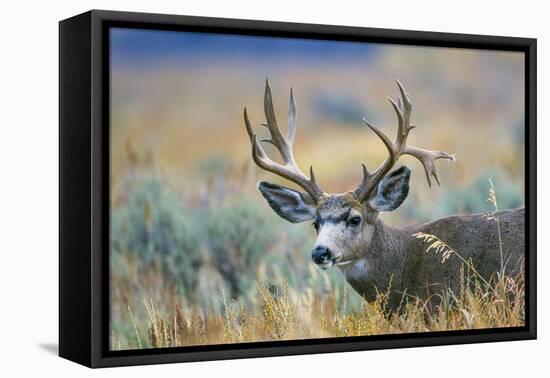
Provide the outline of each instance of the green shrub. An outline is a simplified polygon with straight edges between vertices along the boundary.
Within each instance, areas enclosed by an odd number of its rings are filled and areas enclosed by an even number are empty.
[[[492,211],[492,206],[486,199],[489,186],[488,177],[492,180],[497,192],[500,210],[516,208],[522,206],[524,202],[524,198],[523,189],[513,181],[507,178],[505,174],[499,169],[486,169],[468,186],[453,188],[446,188],[444,193],[434,206],[430,208],[430,212],[421,206],[408,206],[401,214],[408,219],[420,221],[429,221],[437,218],[454,214],[467,214],[480,213]],[[412,197],[408,201],[414,201],[415,194],[412,192]]]
[[[128,182],[125,201],[122,205],[111,211],[111,247],[115,262],[117,253],[129,253],[135,256],[139,262],[139,268],[145,268],[155,264],[159,265],[168,278],[172,279],[181,284],[192,287],[195,283],[192,275],[181,275],[178,267],[184,265],[196,266],[200,260],[200,228],[196,223],[193,211],[185,208],[177,194],[166,188],[162,182],[155,178],[137,179]]]

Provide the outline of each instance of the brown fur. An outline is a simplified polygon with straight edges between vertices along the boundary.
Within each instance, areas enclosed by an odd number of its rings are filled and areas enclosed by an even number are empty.
[[[467,260],[471,259],[473,266],[487,280],[500,269],[500,254],[497,225],[495,219],[489,219],[482,214],[474,215],[455,215],[420,225],[399,229],[386,225],[379,219],[375,222],[371,240],[356,263],[346,265],[341,268],[351,286],[368,300],[374,300],[377,290],[386,291],[391,278],[392,285],[390,303],[396,306],[404,292],[425,299],[431,294],[436,293],[447,287],[458,293],[461,260],[454,255],[442,264],[441,256],[431,251],[426,253],[427,245],[413,236],[417,231],[434,235],[445,242]],[[506,272],[513,275],[519,272],[522,266],[525,250],[525,208],[520,208],[498,212],[500,223]]]

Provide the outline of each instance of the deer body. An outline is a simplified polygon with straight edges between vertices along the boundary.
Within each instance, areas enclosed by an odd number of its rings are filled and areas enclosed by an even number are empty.
[[[495,220],[489,219],[483,213],[473,215],[456,215],[443,218],[428,223],[400,229],[389,226],[379,219],[375,222],[372,240],[364,249],[362,255],[351,263],[339,266],[347,281],[361,296],[370,301],[375,299],[377,290],[385,293],[391,280],[391,294],[389,300],[390,307],[396,308],[404,293],[416,297],[425,298],[431,294],[439,293],[442,289],[449,288],[455,293],[459,291],[461,260],[454,255],[442,264],[441,256],[432,252],[427,253],[425,244],[413,235],[419,232],[435,235],[457,251],[464,258],[470,262],[485,279],[489,280],[492,274],[499,271],[501,266],[497,225]],[[500,223],[504,263],[508,274],[515,275],[520,271],[525,250],[524,231],[525,208],[512,209],[497,213]]]
[[[367,300],[374,300],[377,292],[385,292],[391,283],[390,307],[395,307],[404,293],[424,299],[449,287],[456,293],[460,283],[460,266],[467,260],[486,281],[505,266],[507,273],[514,274],[520,270],[525,249],[524,230],[525,212],[523,208],[499,212],[500,233],[495,219],[482,215],[455,215],[417,226],[401,229],[384,224],[378,213],[396,210],[408,196],[410,171],[406,166],[390,171],[402,155],[411,155],[422,163],[430,186],[432,176],[440,184],[435,162],[439,159],[455,160],[455,156],[445,152],[428,150],[407,145],[408,134],[416,127],[411,124],[412,103],[403,86],[397,81],[401,99],[390,101],[397,115],[398,124],[396,140],[392,141],[381,131],[364,119],[365,124],[382,140],[390,156],[372,173],[363,165],[363,180],[355,190],[340,194],[327,194],[319,187],[311,167],[308,176],[302,172],[294,160],[292,148],[296,129],[296,103],[291,89],[287,137],[282,135],[277,124],[272,102],[271,90],[267,81],[264,99],[265,125],[271,138],[258,140],[252,128],[245,107],[244,120],[252,147],[252,158],[259,167],[285,178],[300,186],[305,192],[262,181],[257,187],[271,208],[281,217],[293,223],[312,221],[317,233],[317,238],[312,253],[312,259],[322,270],[337,266],[355,290]],[[463,260],[454,255],[442,263],[440,254],[426,252],[427,246],[414,235],[418,233],[434,235],[459,253]],[[274,145],[281,155],[283,164],[276,162],[268,157],[260,142],[266,142]]]

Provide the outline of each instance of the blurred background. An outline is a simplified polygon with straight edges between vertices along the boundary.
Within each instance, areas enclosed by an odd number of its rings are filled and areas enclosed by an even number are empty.
[[[410,197],[394,212],[381,215],[385,222],[398,226],[427,221],[451,214],[484,212],[493,209],[486,200],[490,178],[494,183],[501,209],[521,206],[524,202],[524,64],[523,53],[446,48],[440,48],[197,33],[119,29],[111,29],[111,254],[110,258],[111,326],[114,348],[137,348],[136,332],[143,332],[144,346],[151,309],[143,300],[153,302],[157,312],[171,314],[176,307],[204,330],[188,340],[190,344],[228,342],[223,323],[228,306],[261,313],[257,282],[265,283],[273,293],[285,287],[297,307],[306,308],[321,297],[340,307],[345,292],[350,310],[362,303],[337,271],[319,271],[309,259],[315,233],[309,223],[293,225],[275,215],[256,190],[256,182],[261,179],[289,186],[293,185],[256,167],[250,157],[251,150],[241,114],[245,106],[258,135],[265,136],[263,105],[265,79],[269,77],[278,124],[285,132],[291,86],[297,99],[298,127],[294,149],[297,162],[305,172],[313,164],[318,181],[326,192],[341,192],[354,189],[361,180],[361,163],[374,170],[388,155],[382,143],[362,122],[363,115],[393,139],[396,131],[396,116],[387,98],[400,95],[394,80],[401,80],[413,101],[412,122],[418,126],[409,137],[408,144],[457,154],[457,162],[437,161],[442,186],[429,188],[421,164],[407,155],[399,161],[412,169]],[[324,336],[305,329],[301,337]],[[265,147],[272,158],[279,159],[274,148]]]

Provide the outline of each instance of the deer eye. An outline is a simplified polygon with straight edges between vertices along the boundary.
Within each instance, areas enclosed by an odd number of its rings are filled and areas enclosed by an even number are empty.
[[[314,228],[318,233],[319,230],[319,223],[317,222],[313,222],[313,224],[312,224]]]
[[[348,225],[351,226],[358,226],[361,222],[361,217],[357,216],[355,216],[348,220]]]

